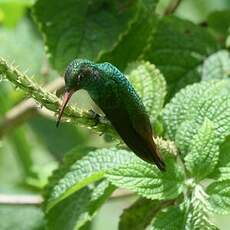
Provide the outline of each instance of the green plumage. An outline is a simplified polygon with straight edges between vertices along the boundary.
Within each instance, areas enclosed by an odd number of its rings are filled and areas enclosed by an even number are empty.
[[[65,74],[65,91],[70,94],[65,105],[72,94],[72,93],[79,89],[85,89],[96,104],[100,107],[123,140],[137,156],[148,162],[153,163],[153,162],[157,165],[159,169],[164,170],[165,167],[163,162],[160,157],[158,150],[152,138],[152,131],[149,119],[141,99],[127,79],[118,69],[109,63],[96,64],[90,61],[82,59],[75,59],[67,68]]]

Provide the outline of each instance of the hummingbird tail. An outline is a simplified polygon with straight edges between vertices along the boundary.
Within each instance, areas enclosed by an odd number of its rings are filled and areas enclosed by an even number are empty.
[[[151,152],[151,156],[152,160],[161,171],[165,171],[166,169],[166,168],[165,164],[160,155],[159,149],[157,147],[153,139],[151,137],[150,143],[151,143],[149,148]]]
[[[165,168],[165,164],[162,159],[157,156],[155,157],[154,158],[154,162],[161,171],[165,171],[166,169]]]

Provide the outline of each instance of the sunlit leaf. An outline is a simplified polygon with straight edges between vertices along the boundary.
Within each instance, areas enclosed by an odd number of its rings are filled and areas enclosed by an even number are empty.
[[[218,181],[214,182],[208,186],[207,191],[207,192],[209,196],[209,201],[211,205],[211,208],[214,213],[223,214],[230,214],[230,182],[229,178],[227,179],[222,181]]]
[[[147,111],[150,116],[151,120],[154,121],[162,109],[163,107],[164,101],[166,94],[166,83],[163,76],[162,75],[158,69],[153,65],[148,62],[140,62],[138,63],[133,63],[129,68],[127,75],[128,80],[132,83],[134,87],[137,91],[141,97]]]
[[[215,132],[214,125],[211,121],[207,120],[205,120],[203,124],[199,130],[197,135],[195,135],[191,141],[191,143],[189,151],[185,158],[185,165],[188,170],[191,174],[193,176],[197,178],[198,179],[202,179],[208,176],[214,169],[218,162],[219,151],[219,147],[216,140],[216,136]]]
[[[99,150],[89,152],[87,155],[75,161],[72,159],[68,160],[58,172],[60,174],[57,179],[52,182],[52,186],[49,186],[46,197],[46,210],[48,210],[65,198],[66,198],[75,192],[89,184],[95,181],[97,181],[104,177],[107,170],[111,168],[115,168],[137,158],[132,153],[125,150],[121,150],[114,148],[109,149],[97,149]]]
[[[131,163],[112,169],[107,172],[107,178],[115,185],[119,187],[123,187],[131,190],[137,193],[143,197],[150,199],[169,199],[177,197],[181,193],[183,189],[183,183],[184,179],[183,174],[180,167],[176,166],[174,159],[168,159],[166,162],[166,172],[162,172],[155,166],[138,159]]]

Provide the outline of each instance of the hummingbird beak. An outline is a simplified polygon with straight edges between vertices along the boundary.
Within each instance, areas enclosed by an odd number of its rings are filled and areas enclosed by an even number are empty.
[[[66,91],[64,95],[62,106],[60,108],[57,121],[56,126],[57,127],[59,126],[61,119],[62,116],[65,108],[74,92],[75,91]]]

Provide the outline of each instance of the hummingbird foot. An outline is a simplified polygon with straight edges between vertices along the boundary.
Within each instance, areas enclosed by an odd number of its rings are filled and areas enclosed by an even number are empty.
[[[100,121],[101,115],[95,112],[94,110],[90,109],[88,112],[90,113],[92,117],[95,121],[95,124],[92,126],[97,126]]]

